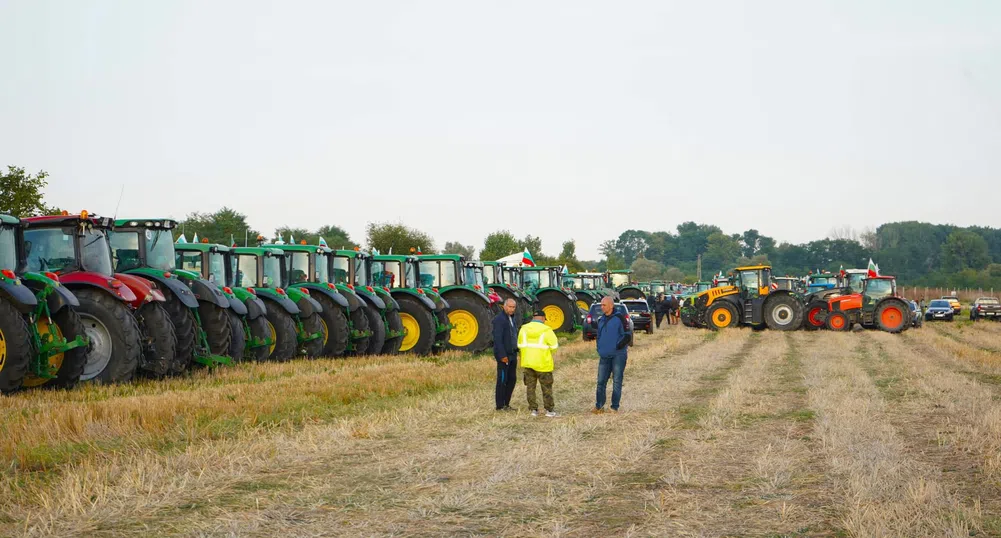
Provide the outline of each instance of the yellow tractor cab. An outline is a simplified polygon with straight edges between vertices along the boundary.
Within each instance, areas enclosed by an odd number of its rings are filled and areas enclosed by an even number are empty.
[[[802,324],[804,307],[798,294],[791,290],[782,289],[772,285],[771,267],[766,265],[736,267],[730,275],[729,284],[709,289],[695,295],[692,301],[694,310],[692,318],[696,325],[716,330],[723,328],[745,325],[759,328],[767,327],[774,330],[798,330]]]

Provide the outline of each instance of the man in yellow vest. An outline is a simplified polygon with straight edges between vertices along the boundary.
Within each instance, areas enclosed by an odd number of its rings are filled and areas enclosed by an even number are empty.
[[[558,347],[558,340],[552,328],[545,324],[546,314],[541,310],[536,310],[533,315],[533,321],[521,326],[518,337],[518,345],[526,388],[528,404],[532,416],[538,416],[538,409],[536,395],[536,382],[542,386],[543,401],[547,417],[557,417],[555,410],[553,395],[553,373],[554,366],[553,353]]]

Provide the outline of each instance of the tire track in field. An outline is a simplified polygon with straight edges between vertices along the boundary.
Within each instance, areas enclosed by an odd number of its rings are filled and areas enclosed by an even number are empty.
[[[991,352],[973,344],[967,343],[955,336],[947,333],[948,329],[933,329],[932,331],[922,330],[905,332],[901,337],[901,341],[908,347],[911,354],[919,357],[930,356],[937,358],[940,364],[950,370],[967,376],[990,387],[997,393],[1001,393],[1001,354]]]

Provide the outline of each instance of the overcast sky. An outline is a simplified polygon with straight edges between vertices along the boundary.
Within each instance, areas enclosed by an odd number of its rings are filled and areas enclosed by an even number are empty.
[[[798,242],[821,238],[836,226],[862,227],[897,220],[1001,226],[1001,1],[924,1],[584,2],[366,2],[0,0],[0,162],[51,173],[47,200],[59,206],[111,215],[125,186],[119,216],[172,216],[233,206],[266,234],[283,225],[311,228],[337,223],[361,241],[367,221],[399,221],[432,234],[440,246],[450,239],[481,248],[486,234],[500,228],[542,236],[546,253],[557,254],[563,240],[574,238],[581,258],[597,258],[597,245],[629,228],[673,230],[683,220],[715,223],[731,234],[753,227],[780,240]]]

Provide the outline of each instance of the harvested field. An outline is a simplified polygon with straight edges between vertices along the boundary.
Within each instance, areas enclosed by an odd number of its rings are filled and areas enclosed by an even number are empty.
[[[88,386],[70,392],[34,391],[1,398],[0,432],[0,532],[4,535],[260,535],[773,536],[1001,536],[1001,323],[938,323],[897,335],[878,333],[704,331],[675,327],[638,337],[630,353],[621,413],[592,415],[596,366],[592,344],[572,339],[558,353],[555,390],[559,418],[528,417],[522,384],[515,391],[516,414],[493,411],[493,360],[451,353],[429,360],[404,356],[243,365],[166,381],[107,387]]]

